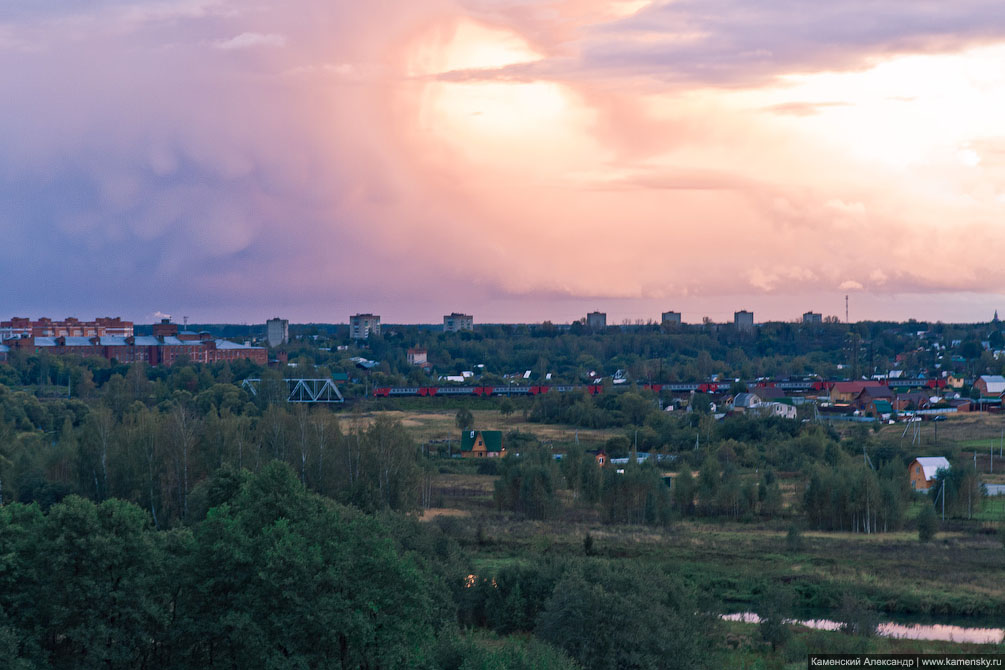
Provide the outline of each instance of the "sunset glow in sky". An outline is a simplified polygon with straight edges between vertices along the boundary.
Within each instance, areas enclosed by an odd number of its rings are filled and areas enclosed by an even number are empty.
[[[756,320],[791,320],[808,310],[843,316],[848,293],[852,319],[979,321],[1005,305],[1005,4],[990,0],[851,0],[828,3],[727,0],[376,0],[372,2],[220,0],[35,0],[0,8],[0,259],[3,317],[118,315],[149,323],[159,311],[200,321],[261,321],[276,314],[295,321],[345,322],[356,311],[373,311],[390,323],[435,322],[451,311],[471,312],[477,322],[569,322],[594,309],[606,310],[610,324],[680,310],[687,322],[730,320],[735,309],[754,310]]]

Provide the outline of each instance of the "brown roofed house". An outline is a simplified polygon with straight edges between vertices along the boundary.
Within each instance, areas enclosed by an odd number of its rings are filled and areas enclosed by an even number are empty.
[[[866,387],[879,387],[884,385],[879,382],[872,380],[868,381],[862,380],[860,381],[838,382],[834,384],[830,391],[830,399],[832,403],[837,404],[850,403],[857,398]]]

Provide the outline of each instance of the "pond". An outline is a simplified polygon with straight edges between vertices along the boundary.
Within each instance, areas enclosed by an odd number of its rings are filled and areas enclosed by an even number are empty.
[[[877,634],[884,637],[919,640],[932,640],[986,644],[996,644],[1005,641],[1005,629],[996,627],[971,627],[949,624],[897,622],[881,622],[877,627]],[[785,621],[815,629],[835,631],[841,628],[841,623],[823,618],[808,618],[804,619],[790,619]],[[752,611],[732,614],[721,615],[724,620],[751,623],[760,623],[760,617]]]

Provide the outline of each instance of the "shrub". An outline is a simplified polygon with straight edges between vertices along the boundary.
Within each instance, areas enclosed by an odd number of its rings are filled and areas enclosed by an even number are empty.
[[[920,542],[928,542],[933,539],[937,531],[937,516],[934,507],[930,504],[924,504],[918,516],[918,534]]]

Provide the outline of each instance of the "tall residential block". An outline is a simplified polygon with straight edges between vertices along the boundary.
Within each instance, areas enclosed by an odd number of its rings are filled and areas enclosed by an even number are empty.
[[[663,312],[661,318],[661,323],[665,325],[674,325],[678,326],[682,324],[681,316],[681,312],[669,311],[667,312]]]
[[[748,332],[753,331],[754,325],[754,314],[745,310],[742,310],[734,313],[734,325],[738,331]]]
[[[266,339],[270,347],[277,347],[289,341],[288,320],[277,318],[267,320],[266,327]]]
[[[807,312],[802,315],[802,324],[818,324],[822,323],[822,313]]]
[[[380,316],[368,313],[354,315],[350,317],[350,336],[354,339],[366,339],[371,335],[380,336]]]
[[[443,317],[443,331],[448,332],[473,331],[473,316],[459,313],[452,313]]]
[[[606,328],[606,313],[594,311],[587,314],[586,319],[586,325],[588,328],[601,330]]]

